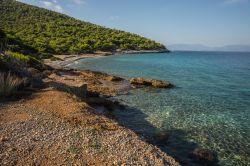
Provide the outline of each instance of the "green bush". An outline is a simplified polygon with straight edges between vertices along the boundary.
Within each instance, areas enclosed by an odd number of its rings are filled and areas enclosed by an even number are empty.
[[[31,60],[31,57],[26,55],[24,55],[20,53],[10,51],[6,51],[5,53],[10,56],[20,61],[27,63]]]
[[[11,95],[15,93],[18,87],[22,84],[23,80],[20,78],[14,75],[9,72],[10,73],[0,73],[0,97],[6,97]]]

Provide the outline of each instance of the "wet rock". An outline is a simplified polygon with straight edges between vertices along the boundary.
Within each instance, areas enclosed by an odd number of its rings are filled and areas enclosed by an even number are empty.
[[[168,82],[164,82],[160,80],[151,80],[152,86],[158,88],[170,88],[174,86]]]
[[[134,78],[130,79],[130,83],[134,85],[138,85],[149,86],[153,84],[149,82],[150,81],[143,78],[139,77],[138,78]]]
[[[190,153],[190,157],[194,159],[197,162],[203,165],[214,165],[217,161],[217,159],[215,153],[210,150],[201,148],[197,148],[195,149]]]
[[[169,133],[165,132],[160,132],[156,134],[153,139],[154,139],[154,143],[155,142],[158,144],[166,144],[167,143],[170,136]]]
[[[172,84],[168,82],[164,82],[160,80],[151,79],[147,79],[139,77],[138,78],[134,78],[130,79],[130,83],[133,85],[140,86],[151,86],[157,88],[170,88],[174,86]]]

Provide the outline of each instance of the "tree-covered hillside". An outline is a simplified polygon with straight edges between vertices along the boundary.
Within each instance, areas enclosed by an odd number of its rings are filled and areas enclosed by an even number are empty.
[[[9,49],[13,51],[36,55],[43,57],[50,54],[74,54],[98,51],[116,51],[117,49],[122,50],[156,50],[165,49],[165,46],[152,40],[131,33],[107,28],[86,22],[75,19],[66,15],[51,11],[42,8],[36,7],[12,0],[0,0],[0,27],[7,35]]]

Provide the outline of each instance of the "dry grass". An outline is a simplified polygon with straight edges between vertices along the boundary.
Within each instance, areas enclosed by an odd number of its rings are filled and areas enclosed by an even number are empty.
[[[23,81],[22,79],[14,75],[9,72],[10,73],[0,73],[0,97],[6,97],[12,95],[17,89]]]

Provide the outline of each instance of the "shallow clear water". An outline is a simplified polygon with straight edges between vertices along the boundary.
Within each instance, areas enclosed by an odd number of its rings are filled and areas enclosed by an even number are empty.
[[[172,52],[172,53],[126,55],[117,55],[104,58],[82,60],[71,66],[81,69],[87,69],[101,71],[126,77],[133,77],[137,76],[157,79],[166,80],[176,85],[178,87],[168,90],[154,90],[146,88],[134,90],[128,95],[123,95],[116,97],[130,105],[133,109],[115,112],[121,123],[130,128],[143,135],[150,135],[161,129],[170,133],[169,143],[161,148],[177,158],[182,158],[183,162],[189,162],[188,152],[196,147],[201,147],[208,148],[217,152],[219,160],[219,165],[250,165],[250,61],[250,53],[199,52]]]

